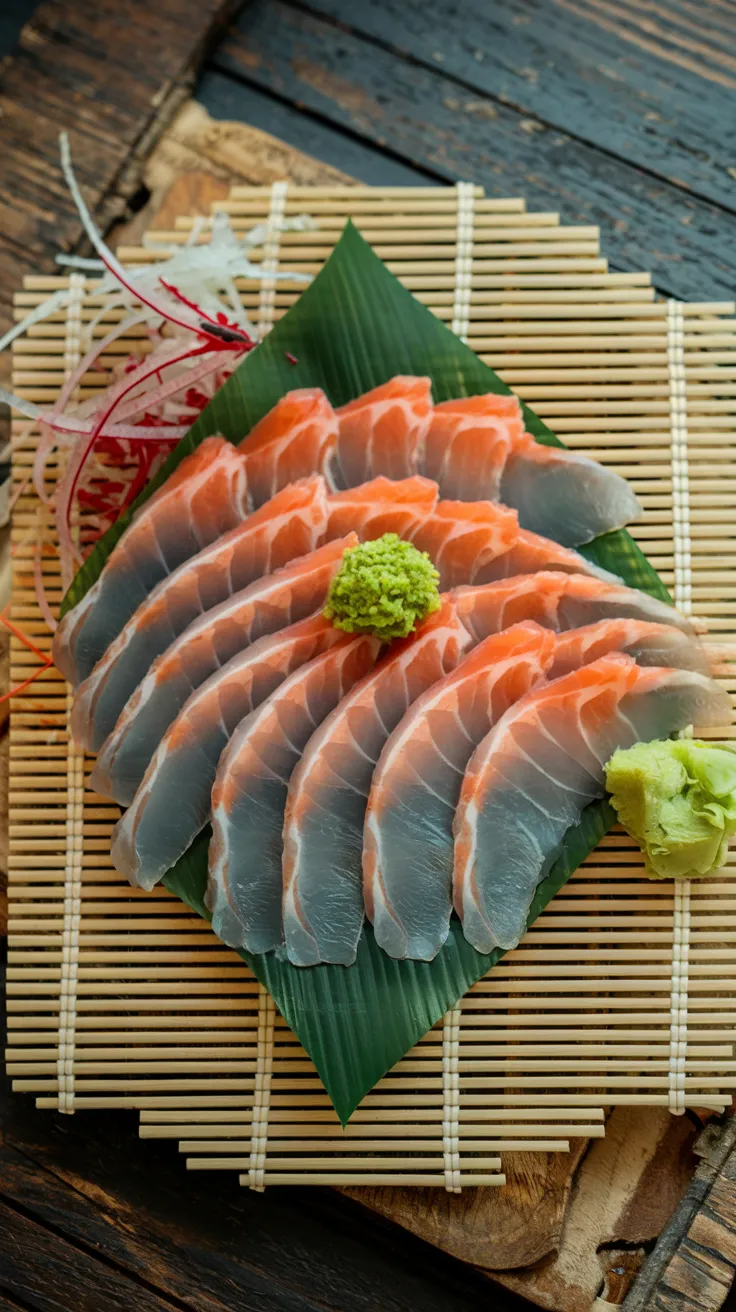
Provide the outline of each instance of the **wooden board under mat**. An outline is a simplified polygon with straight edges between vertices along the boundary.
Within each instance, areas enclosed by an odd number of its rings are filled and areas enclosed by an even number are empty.
[[[122,1107],[140,1110],[142,1137],[177,1139],[191,1169],[235,1169],[245,1185],[328,1183],[462,1186],[503,1183],[503,1157],[524,1150],[566,1151],[571,1137],[603,1135],[604,1108],[616,1103],[724,1109],[736,1084],[736,885],[732,863],[710,881],[678,884],[647,881],[630,838],[613,831],[557,896],[521,942],[378,1084],[342,1131],[310,1061],[242,960],[218,942],[202,920],[160,886],[150,893],[130,888],[110,865],[109,837],[119,809],[85,787],[91,763],[69,740],[69,688],[51,668],[12,702],[10,737],[9,1069],[16,1091],[34,1094],[39,1106],[69,1112]],[[272,265],[312,273],[322,267],[348,215],[406,286],[471,345],[570,447],[590,454],[631,480],[646,511],[633,533],[683,609],[704,625],[720,676],[732,691],[736,680],[736,326],[732,303],[686,304],[657,300],[646,273],[608,273],[595,228],[562,226],[555,214],[528,214],[522,200],[486,200],[480,188],[299,188],[276,184],[271,188],[234,187],[224,206],[238,232],[281,214],[311,213],[317,230],[270,235],[265,252]],[[47,405],[82,357],[84,325],[95,316],[94,280],[75,273],[70,305],[14,344],[14,391]],[[35,436],[29,421],[16,421],[13,621],[45,653],[51,644],[32,582],[37,543],[53,543],[49,518],[29,484]],[[299,283],[243,283],[239,286],[251,317],[266,331],[299,295]],[[133,264],[160,257],[162,247],[208,238],[199,221],[181,217],[175,228],[118,253]],[[70,279],[30,276],[16,299],[18,318]],[[12,686],[30,677],[39,658],[16,638],[11,641]],[[58,558],[42,552],[40,561],[51,604],[61,601]],[[117,356],[143,347],[143,330],[113,346]],[[91,396],[105,381],[98,373],[78,393]]]

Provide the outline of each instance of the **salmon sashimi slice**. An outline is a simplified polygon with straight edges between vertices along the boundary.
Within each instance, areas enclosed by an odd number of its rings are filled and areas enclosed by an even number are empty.
[[[477,571],[473,581],[477,583],[483,583],[544,570],[588,575],[607,582],[621,583],[620,578],[592,563],[579,553],[556,542],[524,529],[518,528],[516,536],[506,552],[490,555]]]
[[[481,642],[456,668],[418,697],[387,739],[375,769],[365,817],[363,867],[365,910],[372,922],[377,942],[391,957],[432,960],[447,939],[451,912],[453,852],[452,824],[467,761],[494,721],[541,679],[554,656],[555,635],[533,623],[520,623]]]
[[[340,566],[344,551],[358,544],[357,535],[351,534],[310,552],[237,593],[195,620],[155,661],[125,707],[113,731],[102,748],[91,776],[92,787],[123,805],[130,805],[161,739],[194,690],[241,651],[259,639],[304,619],[325,603],[331,581]]]
[[[361,865],[365,811],[374,768],[385,741],[408,708],[423,691],[456,666],[473,639],[457,618],[451,599],[445,598],[440,608],[407,638],[393,643],[378,664],[342,700],[311,737],[290,779],[284,822],[283,893],[283,923],[288,958],[293,964],[303,966],[326,962],[350,965],[355,959],[364,917]]]
[[[409,536],[436,507],[438,499],[437,484],[419,475],[395,481],[385,477],[379,476],[355,487],[331,495],[329,499],[329,536],[340,536],[353,530],[359,533],[362,541],[374,540],[388,531],[403,537]]]
[[[210,852],[207,904],[211,910],[213,930],[224,943],[256,953],[266,952],[282,944],[282,874],[284,814],[290,777],[309,739],[328,714],[373,665],[381,646],[374,637],[341,635],[331,649],[299,669],[239,726],[220,762],[212,794],[213,834]]]
[[[605,792],[604,766],[616,749],[668,735],[693,723],[708,729],[730,722],[730,701],[724,690],[699,672],[638,667],[632,657],[615,653],[533,690],[508,710],[477,747],[467,766],[455,817],[454,902],[467,940],[481,953],[513,948],[523,936],[534,892],[558,856],[567,830],[578,822],[585,807]]]
[[[578,453],[539,443],[527,432],[511,448],[501,479],[500,499],[518,510],[520,525],[567,546],[577,546],[591,541],[600,534],[617,529],[640,518],[642,513],[641,505],[627,481],[601,464]]]
[[[426,439],[422,472],[437,482],[443,498],[473,501],[479,499],[499,501],[502,475],[510,452],[515,442],[523,438],[524,426],[520,404],[515,396],[490,393],[484,395],[459,398],[443,402],[435,406]]]
[[[135,885],[151,889],[176,862],[210,818],[212,788],[220,755],[240,721],[301,665],[338,643],[344,636],[319,614],[257,641],[238,654],[194,691],[161,740],[132,803],[114,830],[111,853],[114,866]]]
[[[631,619],[605,619],[584,627],[571,630],[557,637],[554,661],[547,675],[551,679],[560,677],[613,652],[621,652],[632,656],[639,665],[692,670],[710,675],[711,667],[706,650],[699,642],[674,626]]]
[[[469,502],[445,500],[438,502],[434,510],[425,516],[413,530],[408,530],[404,535],[420,550],[427,552],[440,575],[440,589],[447,590],[459,584],[473,583],[493,559],[510,551],[519,533],[516,513],[497,503],[486,501]]]
[[[320,388],[307,388],[289,391],[251,431],[237,448],[245,459],[250,499],[253,506],[260,506],[287,485],[311,474],[322,473],[330,482],[329,473],[338,431],[337,417],[326,395]]]
[[[339,429],[334,466],[336,487],[347,488],[379,475],[402,479],[416,473],[421,467],[421,454],[433,413],[430,378],[396,376],[386,383],[360,396],[338,410]]]
[[[696,649],[698,641],[688,621],[674,608],[640,591],[621,584],[612,584],[590,577],[553,571],[541,571],[535,574],[519,575],[481,586],[459,587],[454,590],[453,596],[460,618],[478,640],[520,621],[532,620],[545,627],[561,632],[592,624],[604,619],[635,619],[681,630]],[[692,654],[692,668],[702,668],[699,655]]]
[[[220,436],[207,437],[189,456],[185,457],[166,483],[140,508],[111,553],[96,582],[77,605],[64,616],[55,633],[52,649],[56,666],[74,687],[84,680],[151,589],[178,566],[242,521],[247,513],[247,484],[245,464],[231,443]]]
[[[328,500],[324,480],[316,475],[286,487],[235,528],[205,548],[162,580],[135,612],[88,677],[77,690],[71,726],[77,743],[97,752],[114,727],[127,702],[156,659],[194,621],[233,594],[291,560],[313,550],[325,535],[328,521]]]

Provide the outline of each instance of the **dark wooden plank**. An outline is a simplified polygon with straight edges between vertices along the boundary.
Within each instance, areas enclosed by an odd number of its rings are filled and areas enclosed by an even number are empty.
[[[137,1312],[171,1312],[176,1305],[161,1299],[139,1282],[132,1286],[127,1278],[50,1231],[19,1211],[8,1206],[0,1198],[0,1277],[8,1293],[41,1312],[102,1312],[130,1312],[134,1306]]]
[[[445,74],[595,146],[641,166],[733,210],[736,206],[734,184],[733,107],[736,84],[736,10],[732,7],[682,0],[637,3],[630,0],[529,0],[466,0],[460,4],[437,0],[308,0],[307,7],[428,65],[441,67]]]
[[[560,210],[566,221],[600,224],[604,249],[617,269],[651,269],[660,290],[687,298],[731,298],[736,277],[736,248],[730,219],[725,223],[722,211],[657,178],[476,93],[463,92],[441,72],[423,68],[316,17],[293,9],[278,0],[256,0],[241,16],[234,30],[215,54],[216,69],[299,105],[329,122],[341,125],[375,146],[388,142],[394,154],[447,180],[469,177],[485,186],[489,195],[525,195],[533,208]],[[341,167],[339,156],[329,160]]]
[[[232,0],[161,0],[97,0],[94,6],[73,4],[72,0],[43,0],[22,32],[19,46],[0,71],[0,111],[3,127],[2,186],[0,190],[0,316],[7,318],[11,296],[25,271],[52,268],[54,251],[71,248],[80,239],[81,227],[59,170],[58,133],[63,126],[69,133],[78,175],[88,202],[104,224],[121,212],[138,185],[141,161],[186,92],[194,73],[220,26],[236,9]]]
[[[443,179],[430,169],[422,169],[392,157],[383,150],[330,122],[306,113],[298,106],[211,70],[205,70],[197,86],[197,98],[213,118],[242,121],[253,127],[264,130],[297,150],[338,165],[342,172],[359,178],[362,182],[375,186],[435,184]]]
[[[733,1307],[732,1291],[736,1269],[736,1118],[732,1115],[719,1122],[711,1123],[702,1134],[695,1150],[702,1158],[685,1195],[666,1226],[623,1305],[625,1312],[716,1312],[723,1307]]]

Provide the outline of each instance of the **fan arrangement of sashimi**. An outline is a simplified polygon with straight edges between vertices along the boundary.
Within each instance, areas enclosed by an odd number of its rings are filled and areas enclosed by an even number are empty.
[[[490,394],[432,404],[429,379],[399,377],[335,411],[321,390],[288,393],[237,447],[219,436],[206,438],[138,512],[107,560],[97,582],[60,623],[53,645],[56,663],[75,688],[73,730],[80,744],[98,752],[92,785],[127,808],[113,838],[113,863],[136,885],[153,888],[211,820],[208,902],[215,931],[225,943],[257,954],[276,950],[296,966],[353,962],[366,915],[379,945],[392,957],[433,960],[447,938],[453,906],[473,947],[483,954],[519,943],[535,891],[586,805],[604,794],[604,767],[615,748],[727,719],[727,697],[709,677],[705,652],[679,613],[590,564],[575,548],[636,518],[639,504],[625,481],[588,458],[534,442],[515,397]],[[345,549],[389,531],[428,553],[440,575],[441,606],[406,638],[384,645],[371,634],[342,632],[322,612]]]

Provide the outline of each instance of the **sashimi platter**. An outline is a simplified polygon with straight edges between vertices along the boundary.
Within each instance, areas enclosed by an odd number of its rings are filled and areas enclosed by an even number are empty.
[[[113,869],[144,897],[163,887],[209,921],[220,944],[239,952],[306,1049],[343,1124],[378,1081],[500,958],[516,949],[538,916],[618,819],[641,850],[650,878],[692,880],[721,866],[736,822],[736,755],[715,742],[729,733],[731,703],[699,624],[679,608],[626,529],[643,514],[631,484],[620,472],[558,442],[549,429],[453,331],[406,290],[349,222],[328,261],[259,343],[173,273],[151,292],[126,273],[128,304],[170,309],[148,411],[163,401],[170,365],[181,371],[183,333],[197,333],[197,385],[186,394],[188,411],[115,514],[101,514],[100,471],[115,442],[138,441],[143,430],[124,379],[85,407],[56,505],[59,539],[75,554],[60,612],[50,615],[52,659],[69,686],[69,744],[89,761],[86,788],[117,811],[108,851]],[[49,444],[67,398],[37,418]],[[106,443],[92,481],[83,471],[97,440]],[[232,355],[221,375],[204,367],[219,349]],[[97,239],[109,277],[124,273]]]
[[[397,376],[335,411],[322,388],[290,390],[236,447],[221,435],[205,438],[133,516],[92,587],[63,617],[52,644],[55,662],[75,690],[72,730],[79,744],[98,753],[91,785],[127,808],[113,835],[112,862],[133,884],[150,889],[172,868],[211,819],[206,901],[219,939],[251,953],[277,952],[295,966],[353,965],[366,917],[381,949],[396,959],[433,960],[447,939],[453,907],[466,940],[482,954],[515,947],[524,933],[533,895],[586,806],[605,793],[605,766],[616,749],[728,719],[728,697],[709,677],[706,655],[686,621],[670,607],[588,561],[573,548],[621,527],[638,509],[624,481],[583,457],[534,442],[515,397],[489,393],[433,404],[430,378]],[[406,564],[428,565],[439,590],[431,614],[411,613],[396,637],[381,632],[382,609],[411,592]],[[358,543],[380,543],[383,552],[364,553],[365,610],[342,612],[330,586],[360,550]]]

